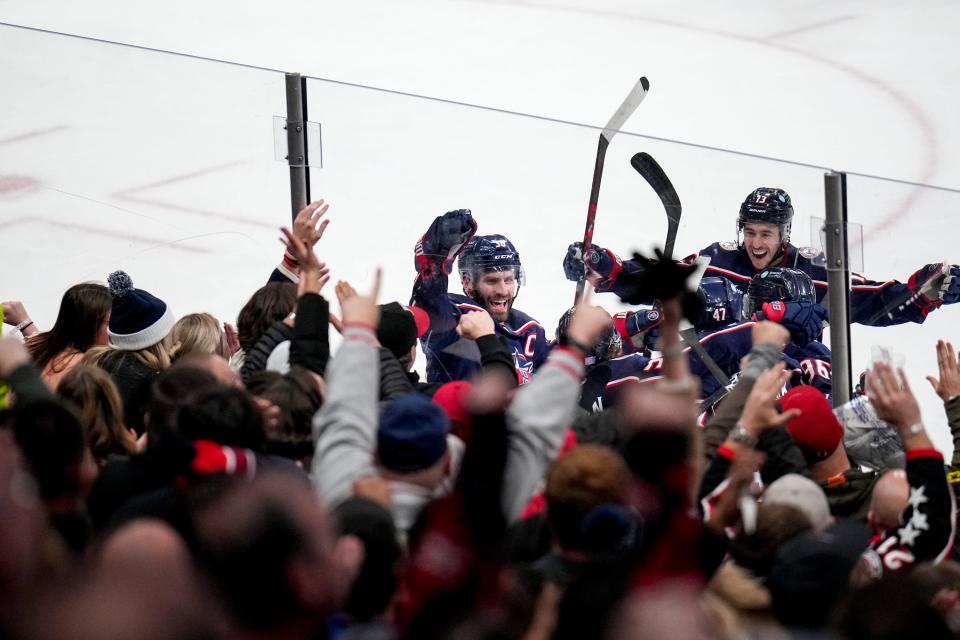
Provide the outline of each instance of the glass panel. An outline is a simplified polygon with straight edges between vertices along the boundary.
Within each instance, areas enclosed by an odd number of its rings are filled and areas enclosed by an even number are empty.
[[[103,280],[112,269],[127,269],[136,284],[166,299],[178,315],[203,309],[231,322],[249,294],[263,283],[280,256],[277,227],[290,221],[288,169],[273,159],[274,117],[285,113],[283,74],[0,26],[0,74],[11,98],[0,104],[0,237],[2,297],[27,301],[39,327],[51,326],[65,287],[82,280]],[[365,290],[378,264],[386,268],[382,300],[408,300],[414,276],[412,248],[435,216],[456,208],[472,208],[481,234],[504,233],[519,248],[528,280],[515,305],[540,320],[549,336],[574,297],[574,284],[564,279],[561,263],[568,243],[582,238],[601,122],[582,126],[312,79],[308,80],[311,150],[317,150],[322,126],[322,154],[311,154],[313,195],[329,200],[331,225],[317,249],[338,278]],[[607,154],[593,240],[623,256],[663,245],[668,223],[663,203],[629,163],[642,150],[656,159],[674,184],[683,207],[674,256],[686,256],[716,241],[736,242],[736,215],[743,198],[758,186],[782,187],[791,194],[796,213],[792,233],[796,245],[807,239],[818,249],[825,169],[636,135],[641,117],[614,138]],[[848,178],[849,221],[862,226],[862,267],[869,278],[905,280],[923,264],[953,260],[960,193],[853,175]],[[922,376],[936,372],[934,341],[951,335],[953,308],[935,311],[922,326],[853,327],[853,370],[856,376],[869,362],[874,344],[905,356],[907,368],[939,445],[950,451],[939,402],[928,390]],[[594,301],[613,311],[623,308],[611,294],[598,294]]]
[[[272,115],[285,113],[284,75],[19,29],[0,27],[0,73],[7,96],[0,104],[0,244],[4,267],[0,275],[4,299],[24,299],[39,327],[51,327],[65,288],[84,280],[104,280],[112,270],[124,269],[137,285],[165,299],[177,315],[206,310],[231,323],[251,292],[261,285],[281,256],[276,227],[290,220],[288,169],[272,160]]]
[[[956,239],[960,233],[960,192],[848,174],[848,213],[850,220],[863,223],[864,276],[881,283],[891,278],[904,283],[925,264],[958,262]],[[952,445],[941,402],[924,378],[928,375],[938,376],[935,346],[937,339],[956,340],[960,308],[949,305],[931,312],[922,325],[911,323],[879,328],[853,325],[852,346],[853,371],[855,376],[869,365],[875,354],[886,352],[885,357],[896,363],[903,362],[912,388],[920,401],[924,419],[937,447],[949,457]],[[904,300],[890,296],[898,302]]]

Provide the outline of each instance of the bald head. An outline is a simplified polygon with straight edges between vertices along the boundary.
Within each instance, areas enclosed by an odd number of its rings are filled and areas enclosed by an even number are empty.
[[[872,494],[870,510],[868,514],[868,521],[873,528],[877,530],[892,529],[901,525],[900,516],[906,507],[909,494],[909,485],[906,474],[903,470],[897,469],[885,472],[875,483]]]

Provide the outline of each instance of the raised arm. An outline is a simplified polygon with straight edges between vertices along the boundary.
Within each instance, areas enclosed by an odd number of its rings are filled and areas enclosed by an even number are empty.
[[[354,482],[360,478],[374,474],[373,457],[378,419],[379,369],[376,334],[379,312],[376,302],[380,280],[378,269],[371,295],[356,295],[345,301],[342,307],[343,331],[344,342],[327,370],[327,393],[322,407],[313,419],[313,426],[316,451],[313,461],[312,476],[320,495],[328,505],[333,505],[350,496]]]
[[[452,328],[453,324],[449,318],[447,297],[448,277],[452,270],[453,264],[459,254],[476,232],[477,226],[469,209],[462,209],[448,212],[436,218],[415,246],[415,264],[417,275],[412,294],[412,303],[424,309],[431,317],[431,327],[444,331]],[[435,317],[447,326],[434,326]]]

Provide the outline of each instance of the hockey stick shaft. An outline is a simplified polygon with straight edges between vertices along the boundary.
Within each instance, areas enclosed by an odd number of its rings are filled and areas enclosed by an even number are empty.
[[[730,384],[730,379],[723,371],[705,349],[699,340],[694,329],[680,331],[681,338],[701,360],[716,380],[721,386],[725,387]]]
[[[586,256],[592,246],[592,242],[601,182],[606,152],[612,138],[622,127],[646,96],[650,85],[646,77],[641,77],[620,106],[610,119],[599,137],[595,163],[582,246],[582,255]],[[574,305],[579,304],[583,294],[585,281],[586,265],[584,263],[584,275],[578,280],[575,296]]]
[[[609,140],[600,134],[591,190],[582,245],[582,255],[586,256],[592,244],[598,199],[606,152],[609,145]],[[578,305],[584,294],[586,265],[584,265],[584,276],[578,280],[575,296],[574,306]]]
[[[645,152],[634,154],[630,163],[655,191],[663,204],[668,221],[668,230],[664,245],[663,260],[672,260],[673,251],[682,211],[682,207],[676,191],[663,169],[654,158]],[[730,381],[728,377],[701,344],[694,330],[690,329],[679,332],[681,339],[704,364],[711,374],[722,387],[726,387]]]

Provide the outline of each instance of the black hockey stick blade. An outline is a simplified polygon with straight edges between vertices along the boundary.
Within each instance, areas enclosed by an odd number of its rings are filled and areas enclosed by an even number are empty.
[[[650,88],[650,84],[646,77],[641,77],[615,112],[599,136],[597,152],[583,240],[583,252],[585,256],[592,243],[600,187],[606,151],[612,138],[623,126],[646,96]],[[578,281],[575,296],[574,305],[578,304],[583,295],[585,278],[581,277]]]
[[[640,152],[631,157],[631,164],[634,168],[650,185],[662,201],[668,221],[668,229],[663,251],[665,259],[672,259],[675,241],[682,212],[682,207],[676,191],[663,169],[652,156],[644,152]]]

